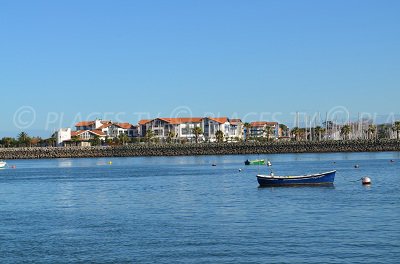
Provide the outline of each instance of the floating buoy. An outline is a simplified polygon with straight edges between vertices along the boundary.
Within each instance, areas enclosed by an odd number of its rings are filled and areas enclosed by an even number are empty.
[[[355,167],[353,168],[359,168],[359,165],[357,164],[353,166]]]
[[[111,165],[112,165],[112,161],[109,161],[108,164]]]
[[[240,172],[243,170],[241,169],[237,170]]]
[[[367,185],[371,184],[371,179],[368,177],[363,177],[361,178],[362,182],[363,185]]]

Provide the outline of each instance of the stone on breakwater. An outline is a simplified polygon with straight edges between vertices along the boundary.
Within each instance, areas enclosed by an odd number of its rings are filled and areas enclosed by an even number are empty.
[[[361,140],[359,141],[332,141],[310,142],[303,141],[299,142],[274,142],[266,143],[252,142],[230,143],[210,143],[188,144],[135,144],[124,146],[80,147],[43,147],[21,148],[0,148],[0,159],[8,160],[13,159],[29,159],[52,158],[77,158],[100,157],[124,157],[147,156],[173,156],[196,155],[224,155],[247,154],[263,154],[286,153],[312,153],[335,152],[362,152],[385,151],[400,151],[400,141],[394,140],[379,140],[373,141]]]

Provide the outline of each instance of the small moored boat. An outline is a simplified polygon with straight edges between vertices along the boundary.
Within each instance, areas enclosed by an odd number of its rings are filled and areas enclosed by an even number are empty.
[[[245,161],[245,165],[265,165],[265,160],[261,159],[259,160],[251,160],[253,161],[247,160]]]
[[[0,161],[0,168],[4,168],[7,164],[6,162],[2,161]]]
[[[257,175],[257,179],[260,186],[273,186],[308,185],[333,185],[334,180],[335,176],[336,170],[332,170],[334,171],[330,171],[322,173],[306,175],[298,176],[276,176],[271,173],[271,175]]]

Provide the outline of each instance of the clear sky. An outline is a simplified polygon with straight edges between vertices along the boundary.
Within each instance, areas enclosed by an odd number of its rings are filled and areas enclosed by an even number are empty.
[[[80,119],[100,117],[135,123],[141,118],[161,116],[194,116],[215,115],[241,117],[248,121],[273,118],[272,113],[281,112],[279,119],[289,119],[293,112],[323,113],[344,108],[352,114],[363,112],[384,114],[399,113],[400,81],[400,1],[392,0],[279,1],[275,0],[245,1],[194,1],[11,1],[1,0],[0,5],[0,90],[1,94],[0,135],[9,134],[13,136],[20,130],[40,131],[69,126]]]

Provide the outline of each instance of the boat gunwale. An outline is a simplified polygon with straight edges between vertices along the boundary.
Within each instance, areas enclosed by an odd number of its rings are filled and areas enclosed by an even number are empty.
[[[310,178],[321,177],[327,175],[327,174],[336,173],[336,170],[332,170],[327,172],[314,174],[307,175],[289,176],[283,176],[267,175],[263,175],[261,174],[257,175],[257,178],[266,179],[272,179],[270,180],[277,179],[275,180],[284,179],[291,180],[302,179],[306,179]]]

